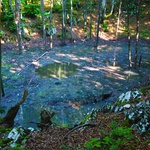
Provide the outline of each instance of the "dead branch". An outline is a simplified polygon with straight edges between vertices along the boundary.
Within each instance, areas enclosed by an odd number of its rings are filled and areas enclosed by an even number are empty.
[[[79,128],[88,126],[89,127],[95,127],[99,124],[91,124],[87,123],[89,124],[82,124],[75,127],[67,132],[63,137],[63,139],[67,137],[70,133],[77,129],[79,129]]]

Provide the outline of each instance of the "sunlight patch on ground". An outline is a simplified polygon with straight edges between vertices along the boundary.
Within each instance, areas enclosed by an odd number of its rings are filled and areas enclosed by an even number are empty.
[[[138,76],[139,74],[132,71],[124,71],[124,74],[131,75]]]
[[[99,70],[105,71],[103,72],[105,73],[107,77],[112,78],[116,77],[115,78],[117,79],[124,80],[126,80],[126,79],[125,75],[121,74],[118,72],[115,71],[119,71],[120,67],[107,66],[109,67],[104,67]]]
[[[85,67],[82,68],[92,71],[99,71],[99,69],[97,68],[85,66]]]

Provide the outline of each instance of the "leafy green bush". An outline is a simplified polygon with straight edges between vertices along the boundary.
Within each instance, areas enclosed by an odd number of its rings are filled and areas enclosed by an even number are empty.
[[[111,130],[110,132],[104,131],[102,129],[101,133],[102,137],[101,139],[97,138],[93,138],[89,141],[84,144],[84,145],[86,148],[86,150],[94,150],[99,149],[104,150],[108,149],[109,150],[115,150],[119,148],[129,141],[129,140],[133,138],[133,136],[131,132],[131,128],[123,127],[124,126],[119,126],[116,122],[112,122],[111,126],[110,124]]]
[[[40,5],[36,4],[27,4],[29,5],[25,5],[24,8],[23,14],[28,17],[34,18],[35,17],[39,14],[40,14]]]

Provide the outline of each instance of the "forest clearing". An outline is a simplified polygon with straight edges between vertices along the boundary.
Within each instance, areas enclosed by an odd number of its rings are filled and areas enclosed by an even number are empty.
[[[150,12],[149,8],[150,4],[149,0],[128,1],[125,2],[121,0],[107,2],[104,0],[92,1],[90,0],[81,2],[80,0],[70,1],[65,0],[54,2],[33,0],[32,2],[24,0],[17,0],[10,2],[2,0],[1,23],[0,29],[1,47],[1,73],[0,87],[1,103],[1,115],[2,119],[0,129],[0,149],[25,149],[38,150],[42,149],[51,150],[56,149],[79,150],[110,149],[117,150],[122,149],[127,150],[131,149],[148,150],[150,147],[150,119],[150,38]],[[10,123],[7,119],[6,115],[13,106],[17,106],[17,112],[14,113],[14,119],[11,128],[5,128]],[[16,141],[11,139],[11,131],[19,135]],[[44,119],[42,115],[46,115]]]

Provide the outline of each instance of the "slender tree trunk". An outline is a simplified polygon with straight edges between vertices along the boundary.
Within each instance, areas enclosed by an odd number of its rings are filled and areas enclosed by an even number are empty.
[[[103,23],[103,21],[106,15],[105,12],[106,14],[106,0],[102,0],[101,4],[102,2],[101,7],[102,10],[100,11],[102,12],[101,17],[101,23]]]
[[[92,37],[92,0],[90,2],[90,41]]]
[[[132,63],[131,50],[131,43],[130,30],[130,7],[129,9],[130,5],[130,0],[126,0],[127,10],[127,22],[128,36],[128,57],[129,63],[129,67],[132,67]]]
[[[87,26],[87,11],[88,7],[87,4],[87,0],[84,0],[84,29],[86,32]]]
[[[120,23],[120,19],[121,11],[122,4],[122,0],[119,0],[119,4],[118,15],[117,21],[116,34],[115,38],[117,41],[118,37],[118,31]]]
[[[74,42],[73,36],[73,32],[72,29],[73,27],[72,22],[73,18],[72,20],[73,16],[73,9],[72,0],[70,0],[70,32],[71,38],[71,42]]]
[[[21,5],[20,0],[15,0],[15,20],[17,31],[18,44],[19,50],[19,54],[22,54],[22,43],[21,28],[21,22],[20,7],[20,3]]]
[[[1,54],[1,34],[0,36],[0,107],[1,105],[2,90],[2,80],[1,67],[2,65],[1,64],[2,60],[1,62],[2,59]]]
[[[101,15],[100,17],[101,11],[101,0],[98,0],[98,14],[97,27],[97,31],[96,35],[97,33],[96,38],[95,48],[97,48],[99,39],[99,33],[100,27]]]
[[[63,0],[62,5],[62,46],[66,45],[66,23],[65,25],[66,21],[66,0]]]
[[[12,0],[9,0],[9,5],[12,12],[14,15],[14,9],[12,5]]]
[[[44,45],[44,49],[46,49],[46,45],[47,45],[46,39],[45,26],[45,21],[44,12],[45,14],[44,5],[44,0],[40,0],[41,11],[42,15],[42,29],[43,33]]]
[[[50,23],[50,49],[54,48],[53,47],[53,40],[52,42],[53,38],[52,35],[53,37],[52,27],[53,29],[52,22],[52,16],[53,4],[53,0],[51,0],[50,5],[50,21],[49,19]]]
[[[136,9],[136,43],[135,48],[134,61],[134,66],[136,69],[137,63],[138,49],[139,37],[139,22],[140,10],[141,0],[137,0]]]
[[[1,82],[2,76],[1,70],[2,66],[2,63],[1,65],[2,61],[1,52],[2,51],[1,48],[1,34],[0,36],[0,106],[1,108],[1,104],[2,90],[2,85],[1,87],[2,83],[2,80]],[[0,1],[0,17],[1,15],[2,11],[1,7],[2,9],[1,4],[1,0]],[[1,17],[0,18],[0,25],[1,23]]]
[[[44,6],[44,1],[42,0],[40,0],[41,6],[42,20],[42,25],[43,37],[45,40],[45,22],[44,11],[45,13]]]

